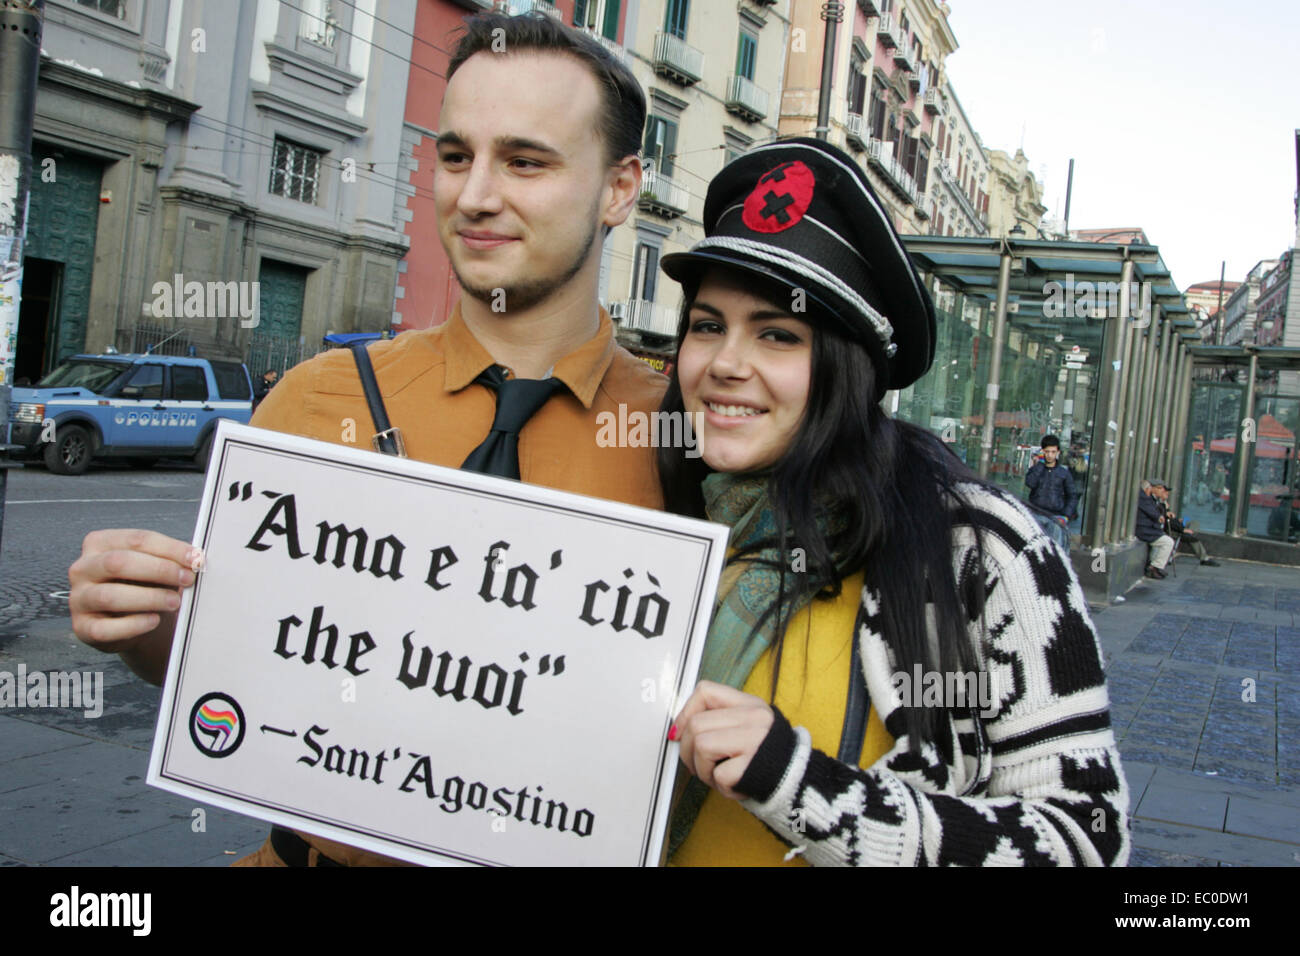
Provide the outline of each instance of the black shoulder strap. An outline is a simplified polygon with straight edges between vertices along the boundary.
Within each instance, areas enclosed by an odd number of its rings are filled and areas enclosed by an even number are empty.
[[[859,642],[865,609],[860,606],[853,634],[848,694],[837,760],[850,766],[858,766],[864,741],[870,706],[870,698],[863,674]]]
[[[376,432],[371,441],[375,450],[385,454],[406,457],[405,449],[400,430],[391,426],[382,398],[365,342],[355,342],[350,345],[356,363],[365,398],[371,414]]]

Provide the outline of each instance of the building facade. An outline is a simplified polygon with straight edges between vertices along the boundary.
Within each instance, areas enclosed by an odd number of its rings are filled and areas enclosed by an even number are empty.
[[[288,364],[312,350],[325,333],[389,328],[398,263],[406,252],[394,176],[402,138],[401,104],[392,91],[405,92],[415,0],[391,0],[377,18],[375,2],[244,0],[218,5],[195,0],[48,0],[33,142],[35,162],[16,377],[32,379],[78,351],[137,350],[169,340],[164,349],[193,346],[200,354],[244,358],[263,366]]]
[[[944,79],[941,90],[941,111],[938,115],[938,131],[934,161],[933,213],[930,232],[937,235],[958,236],[983,236],[989,234],[989,162],[979,137],[966,115],[951,83]]]
[[[1042,201],[1042,187],[1029,170],[1029,162],[1022,149],[1017,149],[1014,157],[1001,150],[986,150],[985,155],[989,165],[988,231],[992,236],[1006,237],[1019,228],[1027,238],[1046,238],[1039,226],[1047,210]]]
[[[1216,325],[1216,344],[1227,345],[1256,344],[1257,303],[1261,292],[1261,282],[1278,264],[1278,260],[1262,260],[1253,267],[1245,278],[1224,302],[1222,321]]]

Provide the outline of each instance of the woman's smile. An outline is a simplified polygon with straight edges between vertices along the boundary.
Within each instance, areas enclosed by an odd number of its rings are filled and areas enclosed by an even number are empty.
[[[703,426],[700,443],[703,460],[716,471],[745,472],[760,470],[776,463],[788,448],[802,420],[809,393],[813,331],[809,325],[776,303],[752,294],[753,283],[727,271],[713,270],[704,276],[688,316],[688,329],[678,356],[678,375],[686,411],[702,414]]]

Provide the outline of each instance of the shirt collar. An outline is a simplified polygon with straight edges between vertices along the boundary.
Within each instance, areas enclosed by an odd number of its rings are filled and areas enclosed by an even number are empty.
[[[555,363],[551,375],[564,383],[585,408],[590,408],[598,388],[613,359],[615,348],[613,324],[604,308],[599,309],[599,327],[595,336]],[[448,392],[458,391],[470,384],[495,360],[475,337],[464,322],[458,300],[447,321],[444,335],[446,363],[444,388]]]

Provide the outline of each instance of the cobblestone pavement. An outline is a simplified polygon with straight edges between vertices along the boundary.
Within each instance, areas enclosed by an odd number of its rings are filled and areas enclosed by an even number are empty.
[[[1132,792],[1134,851],[1130,865],[1300,865],[1300,570],[1228,560],[1219,568],[1204,567],[1182,557],[1176,575],[1162,581],[1144,580],[1120,603],[1093,614],[1106,654],[1113,723]]]
[[[1300,865],[1300,570],[1225,560],[1223,568],[1204,568],[1184,557],[1174,578],[1139,583],[1123,602],[1093,613],[1106,657],[1114,725],[1132,795],[1134,866]],[[66,605],[67,569],[87,532],[100,527],[143,526],[183,539],[191,538],[203,476],[196,471],[95,471],[76,480],[33,470],[12,476],[0,564],[0,671],[99,671],[104,679],[104,711],[98,719],[58,708],[0,710],[0,865],[224,865],[259,846],[268,828],[259,821],[204,806],[143,785],[161,691],[137,679],[116,659],[87,648],[70,633]]]

